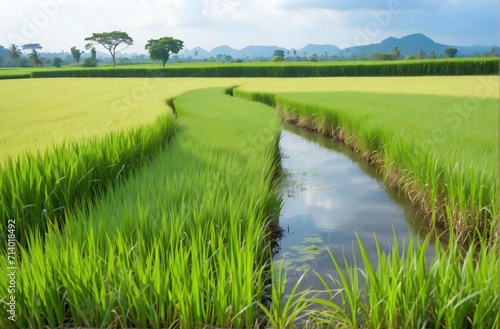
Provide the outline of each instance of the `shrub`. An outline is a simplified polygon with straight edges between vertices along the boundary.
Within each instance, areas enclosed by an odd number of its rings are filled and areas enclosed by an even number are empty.
[[[89,58],[87,58],[82,62],[81,67],[96,67],[97,65],[97,60],[91,57]]]
[[[60,68],[58,67],[61,67],[62,63],[62,59],[58,57],[56,57],[53,59],[52,66]]]

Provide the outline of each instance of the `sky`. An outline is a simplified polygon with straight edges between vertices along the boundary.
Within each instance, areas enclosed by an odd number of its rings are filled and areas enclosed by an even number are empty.
[[[125,31],[134,39],[134,44],[125,51],[145,53],[144,46],[148,40],[168,36],[183,40],[186,48],[191,49],[198,46],[210,50],[217,46],[227,45],[238,50],[250,45],[265,45],[299,49],[310,43],[317,44],[332,44],[342,48],[379,42],[390,36],[399,37],[414,33],[423,33],[437,42],[455,46],[478,45],[499,45],[499,22],[500,6],[498,0],[0,0],[0,45],[7,47],[11,44],[41,43],[44,51],[57,52],[63,50],[67,52],[73,46],[82,49],[86,43],[84,39],[96,32]]]

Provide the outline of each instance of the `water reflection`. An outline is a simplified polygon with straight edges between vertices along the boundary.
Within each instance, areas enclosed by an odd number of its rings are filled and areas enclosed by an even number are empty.
[[[358,255],[358,263],[361,262],[356,241],[356,235],[360,237],[369,254],[371,260],[375,263],[378,258],[374,238],[375,234],[382,251],[389,252],[394,242],[394,233],[399,241],[408,241],[410,234],[415,237],[427,234],[430,228],[418,215],[416,209],[393,193],[386,190],[380,176],[366,163],[357,161],[355,155],[346,147],[332,143],[329,139],[306,130],[293,127],[285,127],[282,132],[280,147],[283,155],[282,164],[285,174],[282,184],[283,192],[283,205],[280,217],[280,224],[286,233],[280,243],[280,252],[275,256],[275,260],[285,259],[285,264],[291,279],[288,288],[294,283],[292,278],[300,276],[307,267],[323,275],[337,276],[326,247],[340,260],[345,255],[349,262],[353,263],[353,253]],[[303,285],[317,289],[322,287],[313,274],[307,275]],[[430,259],[435,249],[431,247],[426,251]]]

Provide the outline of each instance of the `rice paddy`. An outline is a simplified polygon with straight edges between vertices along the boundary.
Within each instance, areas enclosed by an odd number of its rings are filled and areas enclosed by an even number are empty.
[[[388,184],[406,194],[426,212],[446,226],[454,227],[465,241],[476,233],[490,237],[497,225],[498,211],[498,98],[493,95],[486,97],[465,97],[422,94],[386,94],[376,87],[377,93],[362,92],[304,92],[268,94],[266,86],[259,86],[267,93],[251,92],[248,85],[234,91],[235,95],[267,102],[278,106],[285,120],[289,120],[331,136],[353,147],[367,160],[377,163],[384,171]],[[404,79],[401,84],[416,83],[411,79]],[[472,89],[474,79],[465,79]],[[343,88],[352,88],[347,80]],[[432,87],[424,84],[423,90]]]
[[[498,107],[498,78],[480,77],[268,79],[43,79],[0,81],[0,121],[3,127],[0,137],[2,223],[16,217],[18,223],[32,215],[32,219],[16,230],[16,254],[15,323],[10,320],[7,306],[0,309],[0,327],[19,328],[68,327],[125,328],[236,328],[265,327],[292,328],[300,323],[308,327],[427,328],[498,327],[498,241],[492,234],[498,221]],[[323,278],[325,292],[301,291],[298,283],[291,296],[284,296],[285,273],[271,261],[280,203],[274,184],[279,163],[278,137],[280,130],[279,113],[284,118],[336,137],[357,149],[360,155],[385,169],[386,181],[422,204],[424,199],[434,218],[446,218],[443,224],[470,229],[452,234],[449,248],[436,247],[436,256],[428,265],[418,241],[401,252],[396,242],[392,255],[379,252],[379,267],[371,267],[362,242],[358,242],[366,272],[360,274],[355,263],[339,266],[344,260],[331,258],[343,277],[339,283]],[[237,85],[233,95],[280,105],[277,112],[264,105],[225,95],[224,88]],[[0,297],[4,305],[9,297],[10,277],[0,276]],[[464,253],[457,241],[474,233],[472,227],[479,228],[480,241],[472,240]],[[12,266],[5,247],[0,250],[0,268]],[[176,120],[166,104],[175,106]],[[65,93],[57,98],[63,85]],[[359,289],[364,283],[366,294]]]
[[[26,80],[10,80],[0,81],[0,120],[2,127],[0,131],[0,166],[8,157],[15,157],[23,153],[31,153],[42,152],[47,148],[64,143],[76,142],[91,138],[99,138],[111,132],[116,132],[154,122],[159,115],[168,111],[166,100],[190,90],[216,86],[226,87],[244,82],[244,79],[178,79],[174,80],[149,78],[135,79],[62,79]]]

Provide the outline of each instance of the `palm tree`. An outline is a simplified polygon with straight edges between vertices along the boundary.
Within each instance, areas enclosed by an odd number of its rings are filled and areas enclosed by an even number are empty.
[[[20,47],[14,44],[10,44],[12,45],[8,48],[9,57],[14,60],[17,61],[21,58],[22,54]]]
[[[425,58],[425,54],[423,50],[421,49],[417,55],[416,58],[419,59],[423,59]]]
[[[400,47],[394,47],[392,51],[392,53],[394,57],[394,59],[397,59],[395,60],[399,59],[399,58],[401,55],[399,48]]]
[[[39,66],[43,66],[43,62],[42,62],[40,57],[40,53],[38,53],[36,49],[32,49],[32,53],[29,56],[29,60],[31,63],[33,65],[37,67]]]
[[[436,57],[435,51],[432,51],[429,58],[431,59],[435,59]]]

